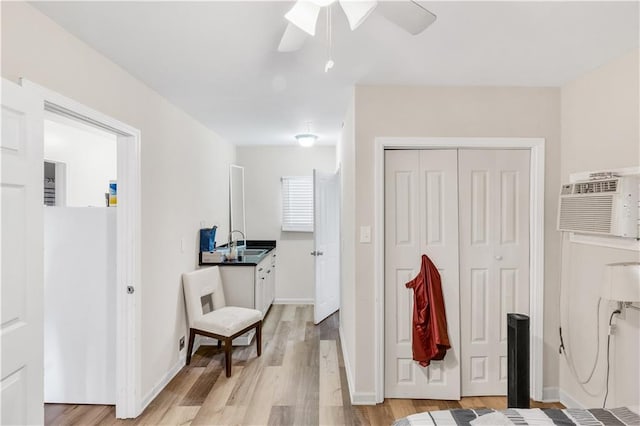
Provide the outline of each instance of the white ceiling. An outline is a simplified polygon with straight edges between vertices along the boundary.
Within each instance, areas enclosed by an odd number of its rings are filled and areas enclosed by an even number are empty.
[[[533,86],[558,86],[639,46],[639,4],[638,0],[626,2],[479,2],[419,2],[439,17],[434,24],[417,37],[409,35],[374,12],[355,32],[349,31],[345,16],[338,7],[333,6],[334,69],[325,75],[326,50],[324,16],[319,21],[316,37],[308,40],[299,52],[279,54],[276,50],[286,23],[283,15],[291,8],[292,2],[33,2],[37,8],[226,139],[234,144],[293,144],[293,135],[306,130],[305,122],[312,121],[311,130],[320,135],[320,143],[336,143],[352,89],[355,84]]]

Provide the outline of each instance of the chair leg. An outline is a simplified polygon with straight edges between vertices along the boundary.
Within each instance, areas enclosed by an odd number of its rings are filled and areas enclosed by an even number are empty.
[[[226,377],[230,377],[231,375],[232,350],[232,339],[230,338],[226,338],[225,341],[224,345],[225,355],[225,363]]]
[[[194,329],[190,329],[189,338],[186,361],[186,365],[190,364],[193,347],[194,342],[195,338],[195,334],[193,330]]]
[[[256,329],[256,343],[257,355],[261,357],[262,343],[262,321],[261,321],[257,324]]]

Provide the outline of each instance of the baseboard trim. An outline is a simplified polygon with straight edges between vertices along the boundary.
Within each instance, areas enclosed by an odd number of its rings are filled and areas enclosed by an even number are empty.
[[[166,386],[178,373],[186,364],[186,351],[183,351],[180,355],[176,363],[159,381],[146,395],[141,402],[140,407],[138,411],[139,416],[144,410]]]
[[[558,387],[545,387],[544,389],[543,387],[542,401],[541,402],[547,403],[556,402],[560,402],[559,389]]]
[[[347,380],[348,388],[350,399],[352,404],[354,403],[353,380],[353,375],[346,346],[344,337],[344,333],[343,328],[341,322],[339,325],[339,330],[340,345],[342,349],[343,361]]]
[[[276,298],[273,303],[276,304],[288,304],[309,305],[313,305],[314,303],[314,299],[310,298]]]
[[[377,404],[376,400],[376,396],[375,392],[356,392],[352,394],[352,405],[375,405]]]
[[[578,402],[579,401],[563,390],[559,388],[559,399],[560,401],[565,407],[570,408],[579,408],[583,409],[585,408],[582,404]]]

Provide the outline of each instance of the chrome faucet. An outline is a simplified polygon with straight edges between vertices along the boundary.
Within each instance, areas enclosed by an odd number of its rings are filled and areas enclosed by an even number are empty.
[[[229,238],[229,244],[230,250],[234,248],[234,247],[237,248],[237,244],[238,240],[236,239],[235,243],[232,237],[234,233],[238,233],[242,235],[242,239],[246,246],[246,237],[244,233],[242,231],[238,230],[233,230],[229,232],[228,240]]]

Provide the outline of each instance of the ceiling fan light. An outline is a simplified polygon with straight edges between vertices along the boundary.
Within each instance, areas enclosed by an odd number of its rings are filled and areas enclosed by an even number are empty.
[[[350,28],[352,31],[359,27],[370,14],[377,6],[377,1],[373,0],[369,1],[369,0],[358,1],[352,0],[340,0],[340,4],[348,20]]]
[[[314,37],[317,20],[320,10],[319,6],[309,1],[298,0],[291,10],[285,14],[285,18],[290,22],[310,35]]]
[[[300,146],[305,147],[312,147],[318,138],[318,136],[314,134],[308,133],[304,134],[299,134],[295,136],[296,139]]]

